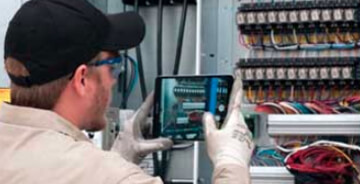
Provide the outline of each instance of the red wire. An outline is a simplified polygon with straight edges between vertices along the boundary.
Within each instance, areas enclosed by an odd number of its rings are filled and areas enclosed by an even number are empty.
[[[313,100],[315,95],[315,88],[314,85],[311,89],[310,94],[310,100]]]
[[[246,45],[242,34],[240,30],[239,33],[239,44],[245,47],[245,48],[249,49],[248,45]]]
[[[333,183],[335,184],[339,183],[343,183],[343,180],[340,180],[338,176],[353,176],[353,168],[352,163],[349,163],[345,156],[341,153],[327,146],[314,146],[303,150],[298,151],[289,157],[286,161],[286,165],[291,171],[295,171],[304,174],[314,174],[318,176],[322,175]]]
[[[277,100],[282,101],[283,99],[282,95],[283,91],[282,87],[279,87],[279,99]]]

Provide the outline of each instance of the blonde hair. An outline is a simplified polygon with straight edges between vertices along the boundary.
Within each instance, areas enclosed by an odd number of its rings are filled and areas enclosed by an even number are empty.
[[[50,82],[42,85],[34,85],[30,87],[25,87],[17,85],[11,81],[10,89],[11,87],[11,104],[21,106],[32,107],[36,108],[49,110],[53,109],[60,96],[62,92],[65,88],[69,81],[70,74]],[[29,76],[29,72],[22,63],[17,60],[10,57],[5,60],[5,68],[7,72],[15,76]]]

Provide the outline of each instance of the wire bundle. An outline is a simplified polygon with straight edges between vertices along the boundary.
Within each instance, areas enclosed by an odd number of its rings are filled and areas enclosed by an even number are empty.
[[[349,114],[360,113],[360,97],[350,97],[340,101],[317,101],[315,100],[301,103],[299,102],[282,101],[280,102],[265,102],[260,104],[256,106],[255,111],[258,112],[270,114],[345,114]]]
[[[130,73],[129,76],[130,76],[129,81],[123,81],[119,80],[119,82],[125,82],[123,83],[125,84],[117,86],[119,87],[119,91],[122,91],[120,90],[123,86],[122,92],[124,93],[123,97],[122,102],[123,107],[126,108],[126,105],[123,104],[128,102],[127,101],[131,93],[134,89],[138,80],[139,74],[137,61],[126,53],[123,54],[121,54],[121,57],[123,57],[125,61],[124,63],[124,68],[126,71],[128,70],[127,66],[129,66],[126,62],[130,62]],[[126,79],[127,77],[121,75],[127,75],[127,73],[128,72],[125,72],[120,74],[119,79],[121,78]]]
[[[359,146],[350,145],[338,142],[328,141],[318,141],[309,145],[298,148],[293,149],[289,149],[278,147],[281,150],[289,153],[285,159],[285,165],[288,170],[295,175],[298,182],[303,183],[328,183],[335,184],[352,183],[353,178],[357,182],[359,182],[359,171],[354,162],[349,155],[344,152],[349,151],[354,151],[359,152],[360,150]]]
[[[252,155],[251,164],[253,166],[284,166],[284,159],[285,157],[278,152],[275,148],[266,148],[256,147],[254,153],[253,157]]]
[[[245,96],[247,101],[251,103],[256,103],[269,102],[289,100],[290,101],[302,101],[300,102],[316,100],[321,101],[338,101],[350,96],[357,96],[355,100],[360,100],[360,95],[358,90],[350,89],[350,86],[338,87],[335,86],[331,88],[328,88],[324,86],[306,88],[305,86],[299,87],[292,86],[287,88],[283,87],[276,87],[270,86],[266,88],[260,86],[256,88],[249,86],[245,89]]]
[[[305,50],[311,50],[315,51],[331,49],[352,49],[356,48],[360,46],[360,38],[359,34],[350,32],[342,32],[338,28],[336,32],[329,33],[328,27],[323,33],[298,33],[296,28],[289,30],[277,30],[273,29],[267,34],[263,32],[244,35],[240,32],[239,35],[239,41],[240,45],[248,48],[250,47],[254,49],[264,49],[287,50],[296,50],[300,49]]]
[[[341,184],[352,179],[353,171],[355,166],[351,159],[342,151],[336,147],[326,146],[313,146],[315,147],[310,147],[304,150],[297,151],[297,152],[289,157],[286,161],[286,167],[295,175],[302,176],[303,179],[299,179],[301,183],[309,182],[310,177],[314,181],[321,181],[321,183]],[[302,181],[301,182],[305,177],[306,181]]]

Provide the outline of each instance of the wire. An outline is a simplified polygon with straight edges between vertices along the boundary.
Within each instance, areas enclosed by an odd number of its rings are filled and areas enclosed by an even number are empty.
[[[128,99],[131,93],[134,89],[138,79],[138,68],[137,63],[134,58],[133,58],[128,55],[124,56],[129,59],[131,62],[133,70],[133,73],[132,71],[133,76],[131,76],[131,79],[128,85],[126,97]]]
[[[124,68],[125,68],[122,78],[121,85],[122,83],[121,89],[122,87],[122,95],[121,108],[122,108],[126,109],[127,107],[127,103],[128,99],[126,94],[127,92],[128,87],[127,84],[127,74],[128,76],[127,72],[128,66],[127,57],[124,58]],[[126,9],[127,7],[124,3],[123,8],[123,12],[124,12],[128,11]],[[125,56],[128,54],[128,50],[125,50]],[[132,74],[133,69],[131,69],[131,76]]]
[[[300,49],[307,50],[319,51],[320,50],[326,50],[331,48],[331,44],[302,44],[298,47],[300,47]]]
[[[159,0],[158,3],[158,22],[157,29],[157,75],[160,76],[162,75],[162,33],[163,15],[163,0]]]
[[[279,102],[279,104],[286,112],[286,114],[300,114],[300,112],[295,108],[290,104],[292,103],[284,102]]]
[[[344,43],[336,43],[338,44],[333,44],[330,46],[334,49],[351,49],[355,48],[355,43],[346,44]]]
[[[314,147],[325,146],[338,152],[350,162],[354,167],[354,168],[358,174],[360,174],[360,170],[355,167],[353,162],[346,154],[342,152],[339,148],[344,149],[348,149],[353,151],[360,152],[360,147],[356,145],[351,145],[344,143],[340,142],[323,140],[319,140],[309,145],[298,148],[291,149],[287,149],[280,146],[277,146],[278,149],[284,152],[290,153],[285,158],[285,162],[287,162],[289,158],[293,157],[292,156],[300,151],[308,149],[312,147]]]
[[[274,48],[278,50],[296,50],[298,49],[298,45],[281,46],[280,45],[279,47],[275,40],[274,31],[275,30],[271,30],[271,35],[270,33],[272,43]]]
[[[179,69],[181,58],[182,49],[184,33],[185,31],[186,18],[188,5],[188,0],[183,0],[183,8],[182,13],[180,26],[179,30],[179,34],[178,38],[177,47],[175,58],[175,62],[173,72],[174,75],[177,75],[179,71]]]
[[[247,95],[247,99],[251,104],[253,102],[252,91],[251,86],[249,86],[246,94]]]
[[[290,99],[289,97],[290,101],[294,101],[294,86],[292,85],[290,89]]]
[[[240,45],[244,46],[245,48],[249,49],[248,43],[247,45],[245,42],[244,37],[241,32],[240,30],[239,33],[239,39],[238,40]]]
[[[270,102],[266,102],[261,105],[268,106],[269,106],[276,109],[280,111],[280,113],[285,114],[286,114],[286,113],[285,109],[281,106],[275,103]]]
[[[139,44],[136,48],[136,55],[138,63],[138,69],[139,73],[140,85],[142,98],[143,102],[145,100],[147,96],[147,92],[145,80],[143,66],[141,50],[141,48]],[[135,12],[139,13],[139,0],[135,0],[134,2],[134,6]]]
[[[307,149],[308,147],[315,146],[332,146],[339,147],[345,149],[349,149],[355,151],[360,152],[360,147],[356,145],[351,145],[340,142],[324,140],[320,140],[308,145],[297,148],[291,149],[287,149],[280,146],[277,146],[277,149],[281,150],[282,152],[291,153],[295,152],[295,151]],[[288,155],[287,157],[291,156],[292,155]],[[286,161],[286,158],[285,159]]]
[[[344,183],[345,178],[349,178],[352,179],[353,174],[352,169],[356,171],[358,175],[359,172],[354,163],[343,151],[335,147],[331,146],[312,146],[302,150],[298,150],[289,157],[288,155],[285,159],[286,167],[291,171],[295,171],[295,175],[303,176],[304,174],[312,178],[316,181],[320,181],[323,183],[327,183],[331,180],[331,183],[340,184]],[[336,175],[333,174],[336,173]]]

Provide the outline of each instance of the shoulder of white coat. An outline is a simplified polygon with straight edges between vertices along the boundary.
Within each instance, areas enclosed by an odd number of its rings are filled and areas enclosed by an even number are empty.
[[[162,182],[159,178],[150,176],[147,174],[138,166],[125,160],[119,153],[109,151],[105,151],[98,148],[95,145],[84,142],[79,142],[74,144],[73,153],[66,153],[71,159],[74,162],[73,167],[83,167],[83,174],[85,177],[92,178],[100,182],[122,184],[162,184]]]

